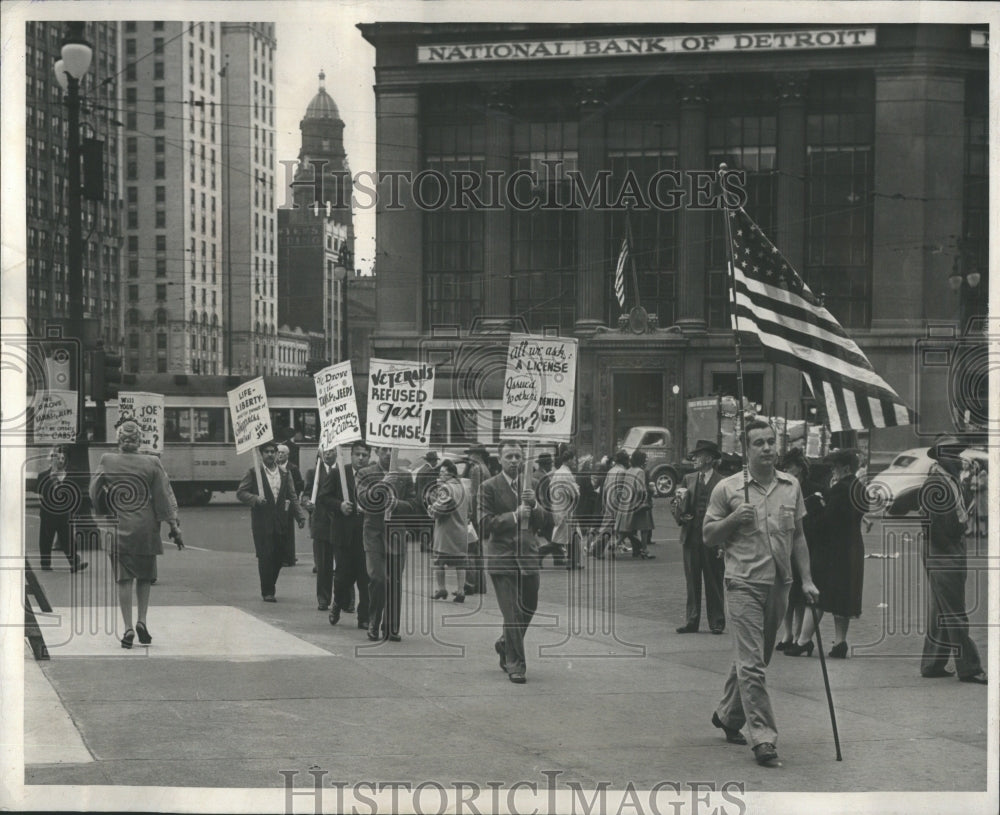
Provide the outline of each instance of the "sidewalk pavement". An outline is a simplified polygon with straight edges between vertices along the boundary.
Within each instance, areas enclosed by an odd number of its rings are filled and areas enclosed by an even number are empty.
[[[26,666],[26,785],[144,785],[188,787],[282,788],[289,770],[297,787],[312,788],[310,768],[328,770],[328,779],[469,782],[544,782],[543,771],[559,771],[559,783],[648,789],[665,780],[734,780],[750,791],[985,790],[987,779],[987,688],[950,679],[924,680],[919,675],[926,584],[916,551],[890,541],[885,559],[867,559],[864,614],[850,626],[851,659],[827,660],[844,758],[836,763],[819,658],[774,656],[767,677],[778,722],[783,768],[757,767],[749,748],[729,745],[709,722],[730,665],[730,636],[675,634],[684,617],[684,575],[670,542],[656,545],[657,561],[588,561],[584,571],[544,570],[538,615],[527,636],[528,683],[514,686],[499,669],[493,647],[501,622],[493,593],[468,597],[464,605],[432,600],[427,556],[411,548],[406,571],[402,643],[370,644],[347,613],[335,627],[316,609],[311,559],[300,541],[299,564],[281,572],[276,605],[259,602],[255,559],[244,553],[165,549],[148,619],[153,645],[124,651],[117,642],[122,627],[100,553],[90,552],[91,569],[73,577],[60,570],[40,576],[59,619],[40,617],[52,660]],[[986,663],[986,569],[971,575],[967,592],[975,639]],[[829,618],[821,628],[827,650],[833,635]],[[882,553],[884,545],[869,541],[869,552]]]

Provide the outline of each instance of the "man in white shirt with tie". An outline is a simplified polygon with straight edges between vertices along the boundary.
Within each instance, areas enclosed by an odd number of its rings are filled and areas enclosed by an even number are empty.
[[[544,525],[549,515],[536,504],[534,492],[522,484],[523,452],[519,442],[501,441],[498,451],[502,472],[483,482],[480,489],[480,517],[486,569],[492,581],[504,622],[502,635],[495,645],[501,668],[506,671],[511,682],[522,685],[526,680],[526,663],[524,637],[536,609],[540,582],[538,545],[535,532]]]

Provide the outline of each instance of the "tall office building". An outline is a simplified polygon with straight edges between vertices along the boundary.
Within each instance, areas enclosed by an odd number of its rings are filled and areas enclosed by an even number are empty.
[[[273,24],[144,21],[124,23],[125,195],[126,203],[125,368],[131,372],[273,374],[276,366],[277,324],[274,313],[273,78]]]
[[[230,311],[232,372],[275,375],[278,366],[277,261],[277,227],[275,190],[274,65],[276,43],[274,23],[222,23],[222,42],[225,71],[223,82],[226,139],[224,163],[227,169],[225,197],[226,237],[231,290],[227,294],[227,307]]]
[[[221,36],[219,23],[143,21],[123,23],[125,107],[126,291],[125,303],[126,371],[221,374],[224,323],[222,262],[223,192],[222,151]]]
[[[66,238],[68,226],[67,172],[68,122],[64,96],[54,73],[65,34],[65,23],[52,21],[27,21],[26,26],[26,86],[25,139],[26,143],[27,313],[31,333],[44,336],[46,324],[68,318]],[[121,337],[121,249],[122,245],[121,186],[122,143],[116,123],[121,83],[117,80],[121,62],[118,22],[87,22],[84,35],[93,48],[92,64],[81,82],[80,138],[89,139],[101,155],[100,178],[103,189],[101,201],[82,201],[84,246],[83,265],[84,316],[90,324],[88,340],[102,338],[109,347],[117,348]]]

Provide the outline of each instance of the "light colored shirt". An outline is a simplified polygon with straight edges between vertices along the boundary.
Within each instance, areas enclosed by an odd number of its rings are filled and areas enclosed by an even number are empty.
[[[282,473],[279,467],[276,467],[272,470],[265,466],[263,469],[272,493],[276,501],[282,480]]]
[[[771,585],[775,582],[790,583],[792,579],[791,557],[796,525],[805,515],[804,501],[797,479],[775,469],[773,480],[766,488],[752,477],[749,482],[749,503],[754,506],[757,520],[753,528],[738,527],[723,544],[725,555],[725,576],[751,582]],[[720,481],[712,492],[705,516],[705,523],[724,520],[744,502],[743,475],[742,470]]]

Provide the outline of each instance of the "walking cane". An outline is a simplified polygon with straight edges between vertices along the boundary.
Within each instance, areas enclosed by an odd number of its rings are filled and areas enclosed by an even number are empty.
[[[842,756],[837,725],[825,658],[820,632],[819,621],[814,602],[809,604],[813,618],[815,632],[826,693],[830,714],[836,751],[836,761],[842,761]]]

